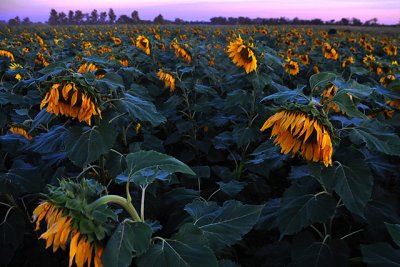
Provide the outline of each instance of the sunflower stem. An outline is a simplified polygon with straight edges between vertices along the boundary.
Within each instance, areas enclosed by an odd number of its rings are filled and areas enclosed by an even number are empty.
[[[100,206],[108,204],[117,204],[119,205],[126,210],[134,221],[142,222],[140,221],[142,221],[139,215],[134,207],[131,202],[127,200],[127,199],[117,195],[107,195],[101,197],[95,201],[91,203],[88,207],[90,210],[94,210]]]

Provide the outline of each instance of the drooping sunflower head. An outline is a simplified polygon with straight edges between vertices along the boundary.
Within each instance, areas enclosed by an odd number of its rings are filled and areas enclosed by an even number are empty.
[[[140,48],[148,55],[150,55],[150,51],[151,47],[149,39],[142,35],[139,35],[136,40],[136,46]]]
[[[93,181],[84,180],[80,183],[76,183],[65,180],[62,180],[59,187],[49,187],[49,193],[45,195],[46,200],[42,201],[33,212],[33,220],[36,224],[35,231],[40,230],[41,222],[44,220],[46,227],[46,231],[38,238],[46,240],[46,248],[53,247],[53,253],[60,249],[65,250],[69,244],[69,267],[75,262],[78,267],[82,267],[87,263],[90,267],[93,258],[95,267],[102,266],[101,257],[103,250],[102,240],[108,235],[112,229],[112,225],[107,223],[112,220],[116,220],[116,216],[113,211],[105,205],[92,209],[89,204],[96,200],[104,190],[102,186]]]
[[[14,57],[13,53],[9,52],[10,51],[0,49],[0,55],[1,57],[5,57],[10,58],[8,59],[12,62],[14,62],[15,58],[14,60]]]
[[[28,139],[32,139],[32,137],[29,133],[28,135],[27,128],[25,126],[19,125],[12,125],[9,129],[9,131],[13,134],[18,134],[23,136]]]
[[[166,72],[161,69],[160,69],[158,73],[157,72],[157,77],[162,81],[164,82],[164,87],[170,89],[170,92],[173,92],[175,89],[175,78],[170,73]]]
[[[330,59],[337,60],[339,55],[335,48],[331,47],[333,46],[328,43],[325,43],[322,48],[324,55],[325,58]]]
[[[73,119],[77,119],[81,122],[85,122],[89,125],[91,125],[91,120],[92,116],[99,116],[101,119],[101,111],[98,105],[99,101],[94,92],[94,89],[86,86],[82,86],[81,82],[78,87],[75,82],[63,80],[53,83],[51,87],[46,94],[40,105],[40,109],[47,105],[46,110],[48,112],[57,115],[55,116],[62,115]]]
[[[307,54],[303,54],[299,56],[299,60],[305,65],[309,64],[309,55]]]
[[[175,40],[176,41],[171,42],[170,47],[171,48],[173,48],[176,56],[179,58],[183,59],[185,61],[189,64],[190,64],[192,57],[190,53],[187,49],[182,46]]]
[[[300,71],[299,64],[295,61],[290,59],[286,59],[287,63],[285,65],[284,63],[285,71],[286,72],[291,75],[297,75]]]
[[[333,128],[327,118],[322,116],[319,111],[313,107],[307,106],[301,106],[293,104],[289,106],[282,108],[265,122],[260,130],[264,131],[272,126],[271,138],[275,137],[274,143],[280,145],[282,154],[287,154],[291,152],[294,157],[298,151],[307,160],[315,162],[321,162],[326,166],[332,166],[332,159],[331,159],[333,150],[332,143]]]
[[[351,56],[347,58],[343,61],[341,66],[343,67],[341,68],[344,68],[355,62],[353,56],[352,58]]]
[[[245,70],[247,74],[257,69],[257,59],[253,50],[254,44],[250,43],[246,44],[240,36],[235,40],[230,42],[230,43],[227,48],[228,48],[227,52],[229,53],[229,57],[232,58],[232,62],[238,66],[239,67],[243,67]]]
[[[389,74],[387,75],[386,75],[380,78],[379,82],[384,86],[386,86],[390,84],[391,82],[395,80],[395,76],[393,74]]]

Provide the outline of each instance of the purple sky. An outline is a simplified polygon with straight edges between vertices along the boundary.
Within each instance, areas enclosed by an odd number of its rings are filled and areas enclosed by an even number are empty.
[[[125,14],[130,15],[133,10],[137,10],[141,19],[153,20],[160,13],[167,19],[181,18],[185,20],[207,20],[215,16],[245,16],[253,18],[260,17],[281,17],[306,19],[321,18],[325,20],[357,17],[363,21],[376,17],[379,23],[390,24],[396,24],[400,22],[400,0],[307,0],[303,1],[297,0],[251,0],[247,1],[231,0],[207,0],[203,1],[197,0],[149,0],[145,1],[131,0],[66,0],[62,1],[52,0],[0,0],[0,20],[7,20],[18,15],[21,19],[27,16],[33,21],[46,21],[49,16],[50,9],[55,8],[58,12],[79,9],[85,12],[89,12],[95,8],[99,11],[107,11],[111,6],[117,15]]]

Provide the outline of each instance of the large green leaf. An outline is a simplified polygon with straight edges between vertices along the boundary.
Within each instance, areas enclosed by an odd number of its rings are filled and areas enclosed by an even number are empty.
[[[131,153],[126,156],[127,167],[124,173],[125,178],[121,177],[119,178],[126,181],[128,177],[131,177],[133,182],[138,185],[148,184],[154,181],[154,179],[159,179],[160,176],[165,178],[165,175],[167,175],[178,172],[191,175],[196,175],[187,165],[175,158],[155,151],[140,151]]]
[[[131,119],[135,120],[146,121],[150,122],[153,126],[157,126],[166,121],[166,119],[163,115],[159,113],[153,103],[144,100],[136,96],[134,96],[128,93],[125,93],[123,98],[115,102],[115,106],[121,111],[129,113]]]
[[[309,232],[302,232],[293,239],[291,254],[292,258],[292,266],[301,267],[307,267],[311,266],[316,267],[328,267],[347,266],[349,251],[345,241],[335,239],[331,240],[327,240],[323,242],[316,240],[314,236]]]
[[[329,189],[334,189],[335,191],[341,198],[346,207],[352,212],[363,217],[364,215],[364,208],[370,198],[373,184],[373,178],[367,163],[361,159],[355,159],[346,164],[339,164],[335,166],[323,169],[321,175],[321,182]]]
[[[352,142],[359,145],[365,143],[368,149],[384,153],[390,155],[400,156],[400,138],[397,134],[393,132],[385,125],[377,121],[366,121],[358,127],[352,129],[350,133],[350,138]]]
[[[339,108],[339,109],[347,115],[351,117],[358,117],[366,119],[367,117],[357,109],[345,90],[342,90],[337,93],[331,100],[331,102],[335,103]]]
[[[102,154],[106,154],[113,146],[116,139],[117,135],[114,129],[111,125],[103,124],[104,125],[89,127],[82,127],[78,126],[71,128],[68,132],[65,142],[65,147],[67,154],[68,158],[76,165],[82,167],[98,159]]]
[[[136,257],[146,252],[149,247],[152,234],[152,230],[147,224],[140,222],[134,222],[124,221],[123,223],[119,224],[113,234],[108,241],[101,259],[105,267],[123,267],[130,266],[132,261],[132,257]]]
[[[206,245],[207,241],[204,237],[201,230],[192,224],[186,224],[180,228],[179,232],[170,239],[163,239],[159,238],[160,242],[154,243],[147,252],[139,258],[137,263],[139,267],[157,266],[158,267],[217,267],[218,263],[213,251]]]
[[[17,196],[21,195],[25,193],[34,193],[41,192],[45,186],[44,180],[39,170],[39,168],[23,161],[18,159],[14,161],[12,167],[5,173],[0,174],[0,192],[5,194],[9,193]]]
[[[246,205],[238,201],[230,200],[231,201],[226,201],[222,207],[218,206],[215,202],[209,202],[195,201],[185,206],[185,210],[192,216],[195,225],[198,226],[208,240],[211,248],[216,249],[220,249],[233,244],[242,238],[242,236],[249,232],[256,223],[264,206],[262,205]]]
[[[286,235],[290,235],[298,232],[302,229],[314,223],[323,223],[334,214],[336,203],[332,197],[326,194],[319,194],[321,195],[308,194],[291,196],[285,193],[285,198],[283,199],[282,204],[277,216],[277,223],[282,236]]]
[[[363,262],[367,264],[370,267],[400,267],[400,250],[396,250],[391,247],[388,243],[377,243],[369,245],[361,245],[361,249],[363,257]]]
[[[331,83],[336,79],[337,75],[333,73],[327,72],[323,72],[315,74],[314,74],[310,77],[309,81],[310,85],[310,88],[313,89],[317,87],[321,87],[328,84],[329,83]]]
[[[400,224],[395,224],[385,223],[386,227],[394,242],[400,247]]]

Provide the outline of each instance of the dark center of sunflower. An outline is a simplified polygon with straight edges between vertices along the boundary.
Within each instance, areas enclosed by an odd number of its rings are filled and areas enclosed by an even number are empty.
[[[250,53],[250,48],[244,47],[246,48],[241,49],[241,51],[239,52],[241,59],[245,61],[247,63],[251,63],[252,61],[252,57],[249,57]]]

